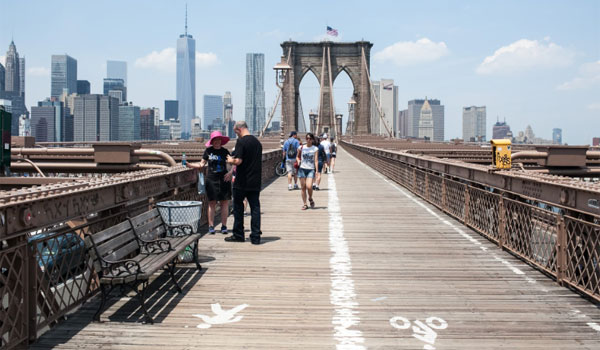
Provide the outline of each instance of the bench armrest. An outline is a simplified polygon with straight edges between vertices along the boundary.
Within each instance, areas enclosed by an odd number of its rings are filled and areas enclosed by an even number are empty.
[[[169,241],[164,239],[159,239],[155,240],[149,241],[140,240],[144,252],[149,254],[158,253],[162,253],[170,251],[172,249],[171,245]]]
[[[167,228],[168,235],[172,237],[180,237],[192,235],[194,233],[193,230],[192,226],[187,224],[177,225],[172,225],[164,224]]]
[[[121,277],[138,274],[142,272],[141,267],[137,261],[129,259],[114,261],[112,262],[102,259],[102,264],[104,268],[108,269],[109,273],[114,277]]]

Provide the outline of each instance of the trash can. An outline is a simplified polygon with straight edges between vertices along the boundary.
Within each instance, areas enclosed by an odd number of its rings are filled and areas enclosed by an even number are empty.
[[[164,222],[170,225],[179,225],[186,224],[191,226],[194,233],[197,233],[199,229],[202,210],[202,201],[163,201],[165,202],[160,202],[156,205]]]

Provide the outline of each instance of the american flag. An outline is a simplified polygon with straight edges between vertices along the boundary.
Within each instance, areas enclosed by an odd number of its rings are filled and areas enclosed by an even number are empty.
[[[327,34],[333,36],[337,37],[338,36],[338,32],[337,30],[332,28],[332,27],[327,26]]]

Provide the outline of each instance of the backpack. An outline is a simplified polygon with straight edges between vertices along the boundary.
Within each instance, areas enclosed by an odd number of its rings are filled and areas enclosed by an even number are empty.
[[[293,159],[297,157],[297,149],[294,144],[293,142],[289,142],[288,146],[287,155],[288,159]]]
[[[330,149],[331,154],[334,154],[335,156],[336,152],[336,146],[333,142],[332,144],[331,142]]]

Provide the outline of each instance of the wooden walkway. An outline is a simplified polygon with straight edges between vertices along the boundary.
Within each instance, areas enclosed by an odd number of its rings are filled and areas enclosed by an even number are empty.
[[[300,191],[287,191],[287,180],[281,177],[267,187],[261,194],[262,209],[263,245],[223,242],[223,235],[205,236],[201,241],[204,270],[199,274],[191,267],[177,270],[185,293],[176,294],[165,273],[154,280],[148,306],[155,325],[140,324],[142,317],[135,299],[115,296],[109,309],[103,313],[101,323],[90,322],[98,303],[95,298],[61,324],[41,337],[32,349],[426,349],[600,349],[600,309],[483,239],[476,233],[389,182],[341,150],[335,175],[324,175],[321,192],[315,192],[316,209],[301,211]]]

